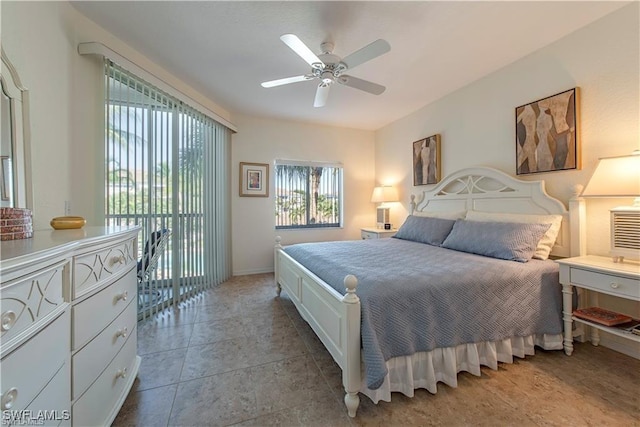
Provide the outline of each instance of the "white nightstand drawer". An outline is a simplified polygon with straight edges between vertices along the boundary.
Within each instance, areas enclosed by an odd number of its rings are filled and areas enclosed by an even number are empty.
[[[133,333],[137,323],[137,305],[134,300],[129,300],[129,304],[125,310],[97,336],[92,340],[87,345],[74,355],[72,360],[73,372],[73,399],[77,399],[86,389],[99,375],[106,365],[110,363],[113,358],[123,346],[131,333]]]
[[[376,239],[378,238],[378,234],[373,232],[362,230],[361,233],[361,238],[366,240],[367,239]]]
[[[361,228],[361,238],[365,240],[370,239],[379,239],[391,237],[397,233],[398,229],[390,229],[368,228]]]
[[[580,285],[609,294],[632,298],[637,300],[640,299],[640,282],[634,279],[607,274],[599,273],[578,268],[573,267],[570,271],[570,283]]]
[[[74,299],[94,289],[111,278],[111,277],[128,269],[137,262],[133,252],[134,244],[134,240],[129,240],[105,248],[98,251],[88,253],[75,257],[73,261],[74,281],[72,292]]]
[[[0,299],[0,305],[2,309],[1,317],[2,321],[0,337],[4,347],[8,345],[10,340],[48,315],[63,303],[64,276],[63,272],[69,262],[65,261],[35,272],[32,275],[2,284]]]
[[[87,299],[79,303],[73,307],[73,321],[74,325],[73,338],[73,350],[78,350],[97,334],[101,331],[128,306],[131,300],[137,301],[137,290],[136,269],[132,266],[130,271],[120,279],[104,289]]]

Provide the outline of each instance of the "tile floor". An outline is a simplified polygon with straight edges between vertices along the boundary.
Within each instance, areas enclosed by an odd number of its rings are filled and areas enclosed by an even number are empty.
[[[272,273],[236,277],[164,314],[140,323],[138,327],[138,353],[142,359],[139,375],[113,426],[263,426],[270,425],[339,426],[362,425],[393,426],[424,425],[460,426],[469,425],[565,426],[600,425],[640,426],[640,361],[602,347],[578,343],[573,356],[568,357],[559,351],[537,351],[536,356],[518,360],[512,365],[501,364],[496,372],[484,367],[480,378],[465,373],[459,374],[459,385],[456,389],[440,384],[436,395],[418,389],[413,399],[395,393],[392,402],[375,405],[362,395],[357,418],[350,419],[342,402],[341,372],[287,297],[276,298]]]

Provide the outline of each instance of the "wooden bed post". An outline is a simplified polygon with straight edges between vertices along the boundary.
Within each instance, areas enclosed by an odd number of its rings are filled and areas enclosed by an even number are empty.
[[[344,284],[346,288],[346,293],[342,299],[347,312],[345,327],[346,331],[345,337],[348,337],[346,343],[345,365],[343,369],[343,384],[346,392],[344,400],[350,417],[355,417],[360,400],[358,395],[361,385],[360,324],[361,318],[360,298],[355,293],[357,285],[357,278],[352,275],[347,275],[344,280]]]
[[[279,252],[282,248],[281,241],[281,236],[276,236],[275,240],[276,242],[274,250],[274,280],[275,278],[277,296],[280,297],[282,288],[279,282],[279,262],[278,258]]]

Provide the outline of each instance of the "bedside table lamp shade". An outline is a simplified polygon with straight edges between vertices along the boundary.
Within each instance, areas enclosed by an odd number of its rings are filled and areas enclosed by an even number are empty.
[[[382,203],[377,209],[377,228],[384,228],[384,225],[389,223],[390,212],[390,208],[383,204],[387,202],[395,202],[399,200],[397,188],[390,186],[382,186],[378,187],[375,187],[371,198],[371,202],[376,203]]]
[[[593,175],[582,193],[583,197],[617,198],[628,197],[635,197],[633,206],[624,206],[611,209],[611,254],[616,262],[622,261],[625,256],[636,259],[640,259],[640,152],[632,154],[634,155],[605,158],[601,158]]]

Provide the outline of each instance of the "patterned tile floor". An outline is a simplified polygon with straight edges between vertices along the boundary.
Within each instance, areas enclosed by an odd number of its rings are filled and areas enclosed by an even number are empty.
[[[113,426],[265,426],[270,425],[339,426],[362,425],[389,426],[429,425],[452,426],[481,425],[554,426],[640,426],[640,361],[602,347],[578,343],[573,356],[568,357],[559,351],[537,351],[535,356],[516,360],[513,365],[501,364],[497,372],[483,367],[481,378],[465,373],[459,374],[459,386],[454,389],[440,383],[436,395],[418,389],[413,399],[395,393],[392,402],[375,405],[363,395],[356,419],[348,418],[342,399],[341,372],[287,297],[276,298],[272,273],[236,277],[164,314],[140,323],[138,329],[138,353],[142,359],[139,375]]]

